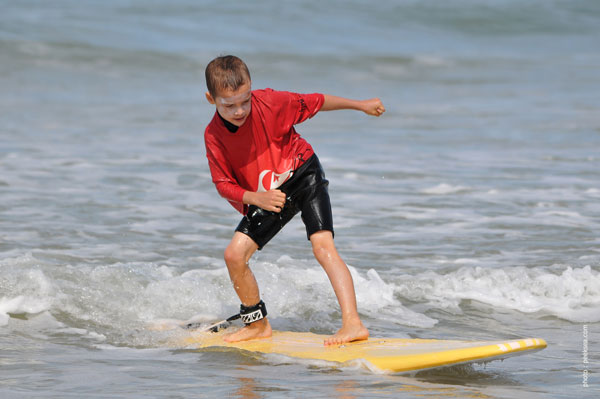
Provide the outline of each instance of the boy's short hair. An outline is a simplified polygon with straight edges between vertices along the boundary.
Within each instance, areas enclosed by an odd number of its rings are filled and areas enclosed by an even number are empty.
[[[205,75],[207,87],[210,94],[214,99],[222,90],[236,90],[243,85],[251,81],[249,70],[245,63],[238,57],[230,55],[220,56],[212,60],[207,66],[205,70]]]

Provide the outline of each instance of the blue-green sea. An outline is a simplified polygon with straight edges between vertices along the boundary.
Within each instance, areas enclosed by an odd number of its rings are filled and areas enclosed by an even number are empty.
[[[125,0],[0,0],[0,398],[8,398],[489,398],[598,398],[600,379],[600,5],[597,0],[540,0],[258,1],[254,2]],[[240,305],[229,281],[222,254],[241,216],[218,195],[210,179],[202,135],[215,110],[205,99],[204,68],[212,58],[231,53],[243,58],[251,70],[253,87],[311,93],[318,92],[359,99],[380,97],[388,111],[379,119],[351,111],[324,112],[295,128],[317,151],[330,183],[337,248],[352,270],[360,313],[372,336],[488,340],[540,337],[549,342],[547,350],[498,362],[402,375],[381,373],[355,362],[343,365],[232,351],[199,351],[172,343],[180,331],[154,331],[150,327],[167,319],[214,321],[234,314]],[[330,334],[340,326],[341,314],[326,275],[314,259],[299,217],[251,261],[274,329]]]

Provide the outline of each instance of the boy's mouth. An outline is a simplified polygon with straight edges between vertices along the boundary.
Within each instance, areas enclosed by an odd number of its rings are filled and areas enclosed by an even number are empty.
[[[240,124],[244,122],[247,116],[248,115],[243,115],[245,116],[235,118],[234,116],[233,120],[237,123],[241,123]]]

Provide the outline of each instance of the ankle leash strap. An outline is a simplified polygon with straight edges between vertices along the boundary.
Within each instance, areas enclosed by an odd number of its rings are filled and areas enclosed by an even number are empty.
[[[242,304],[240,308],[240,314],[241,318],[245,325],[248,325],[265,318],[267,315],[267,311],[265,303],[261,300],[259,303],[253,306],[247,307]]]

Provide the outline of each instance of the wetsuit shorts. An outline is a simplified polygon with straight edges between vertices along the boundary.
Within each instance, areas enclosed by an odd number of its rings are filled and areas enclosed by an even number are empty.
[[[333,221],[328,186],[328,182],[318,158],[315,153],[293,173],[292,177],[278,188],[286,195],[286,202],[280,213],[268,211],[253,205],[249,206],[247,214],[243,217],[236,230],[250,237],[258,246],[260,251],[299,211],[305,225],[308,240],[312,234],[324,230],[333,232]]]

